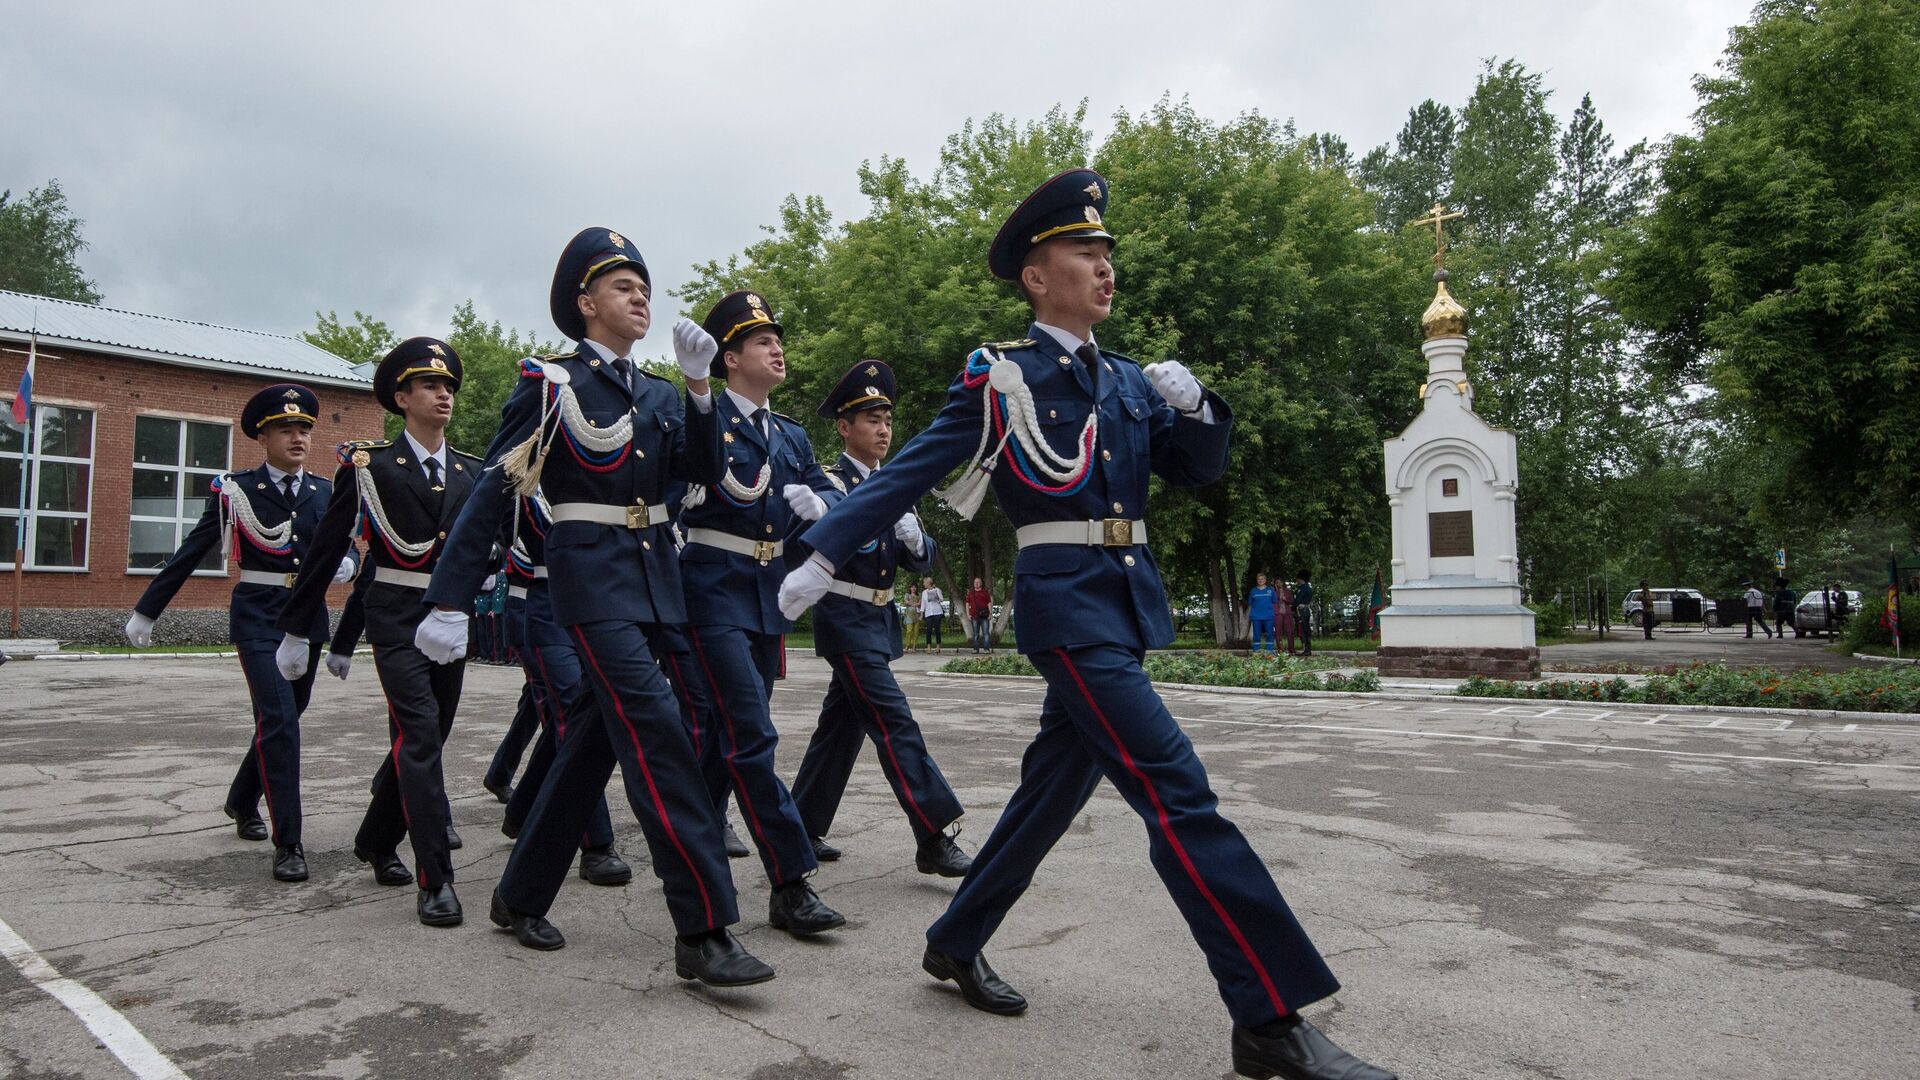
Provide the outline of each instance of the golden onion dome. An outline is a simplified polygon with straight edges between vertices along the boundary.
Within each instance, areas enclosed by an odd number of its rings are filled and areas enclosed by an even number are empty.
[[[1468,320],[1466,311],[1450,294],[1446,284],[1447,272],[1442,270],[1435,274],[1436,290],[1433,300],[1422,315],[1421,324],[1424,341],[1445,337],[1465,337],[1467,330]]]

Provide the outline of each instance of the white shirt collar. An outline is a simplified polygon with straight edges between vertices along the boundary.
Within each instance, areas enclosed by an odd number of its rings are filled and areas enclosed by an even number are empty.
[[[750,420],[754,418],[756,411],[766,406],[756,404],[737,392],[729,386],[725,391],[728,398],[732,400],[742,415]],[[761,428],[763,435],[768,433],[764,424]]]
[[[296,471],[290,474],[273,466],[270,462],[265,464],[272,484],[276,487],[284,488],[283,478],[289,475],[294,476],[296,490],[304,484],[304,478],[303,471]]]
[[[601,359],[609,362],[620,358],[608,347],[596,341],[583,338],[581,344],[587,347]]]
[[[1052,325],[1036,321],[1034,325],[1052,336],[1066,349],[1069,354],[1075,354],[1081,346],[1094,339],[1090,338],[1084,341],[1067,331]]]
[[[845,454],[846,460],[850,462],[858,472],[860,478],[864,479],[870,476],[874,470],[870,468],[858,459],[853,458],[850,454]]]
[[[440,451],[429,453],[404,427],[402,433],[424,470],[424,462],[430,458],[439,465],[441,474],[444,479],[446,462],[445,458],[446,444],[443,440]]]

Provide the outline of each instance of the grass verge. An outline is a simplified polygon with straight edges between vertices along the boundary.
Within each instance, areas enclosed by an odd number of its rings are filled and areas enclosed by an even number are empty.
[[[1149,654],[1144,664],[1145,671],[1154,681],[1247,688],[1368,692],[1380,689],[1379,677],[1369,670],[1350,677],[1327,669],[1344,666],[1333,658],[1297,658],[1273,655],[1245,656],[1224,652],[1207,652],[1188,654]],[[1012,654],[975,658],[958,658],[938,669],[945,672],[991,675],[1036,676],[1040,673],[1022,656]]]
[[[1732,668],[1715,664],[1695,664],[1669,674],[1653,674],[1643,685],[1631,685],[1622,679],[1522,683],[1478,677],[1467,679],[1456,692],[1460,696],[1719,706],[1755,706],[1861,712],[1920,712],[1920,670],[1891,666],[1836,672],[1797,670],[1785,672],[1771,668]]]

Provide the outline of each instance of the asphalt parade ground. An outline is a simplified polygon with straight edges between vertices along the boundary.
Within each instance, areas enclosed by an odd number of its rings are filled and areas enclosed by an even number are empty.
[[[976,1013],[918,970],[924,932],[955,886],[914,872],[910,832],[869,750],[832,836],[847,854],[815,877],[821,895],[850,919],[845,930],[802,942],[765,926],[767,885],[756,860],[734,860],[746,944],[780,973],[762,987],[714,992],[674,977],[667,917],[635,823],[614,786],[614,822],[635,881],[611,890],[570,878],[550,916],[569,942],[552,954],[524,950],[486,921],[487,899],[510,849],[480,777],[516,701],[518,670],[472,665],[447,758],[465,926],[430,930],[415,922],[412,888],[381,888],[349,852],[371,775],[385,750],[384,706],[367,655],[344,685],[322,674],[303,726],[308,883],[270,880],[271,845],[239,841],[219,807],[250,732],[244,683],[232,659],[12,663],[0,671],[0,952],[0,1077],[731,1077],[762,1079],[1229,1077],[1228,1022],[1202,958],[1148,865],[1144,827],[1104,786],[987,949],[993,964],[1032,1004],[1022,1018]],[[1346,988],[1306,1013],[1344,1045],[1412,1080],[1913,1077],[1920,1069],[1920,722],[1527,703],[1497,704],[1167,690],[1167,702],[1200,749],[1227,814],[1246,832]],[[1044,690],[1037,682],[939,677],[916,655],[901,673],[937,759],[969,808],[961,845],[976,850],[1008,796]],[[791,778],[825,686],[826,666],[799,656],[775,697],[783,775]]]

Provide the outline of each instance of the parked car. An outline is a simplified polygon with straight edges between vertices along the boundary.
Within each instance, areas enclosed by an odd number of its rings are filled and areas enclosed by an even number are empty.
[[[1705,597],[1699,590],[1685,588],[1655,587],[1650,590],[1653,596],[1655,624],[1675,621],[1673,613],[1673,599],[1677,595],[1699,600],[1702,620],[1707,627],[1716,627],[1721,625],[1716,602]],[[1641,590],[1634,588],[1622,601],[1621,616],[1624,621],[1637,628],[1643,625]]]
[[[1826,590],[1816,589],[1808,592],[1800,599],[1796,607],[1793,620],[1796,637],[1803,637],[1810,633],[1826,632],[1831,637],[1839,628],[1839,619],[1834,619],[1835,625],[1829,625],[1829,610],[1837,617],[1841,605],[1840,597],[1843,592],[1846,597],[1846,609],[1849,619],[1859,613],[1863,595],[1859,591],[1834,589],[1831,601],[1822,600]]]
[[[1170,603],[1170,610],[1176,634],[1185,633],[1212,633],[1213,627],[1210,600],[1204,596],[1194,596]]]

